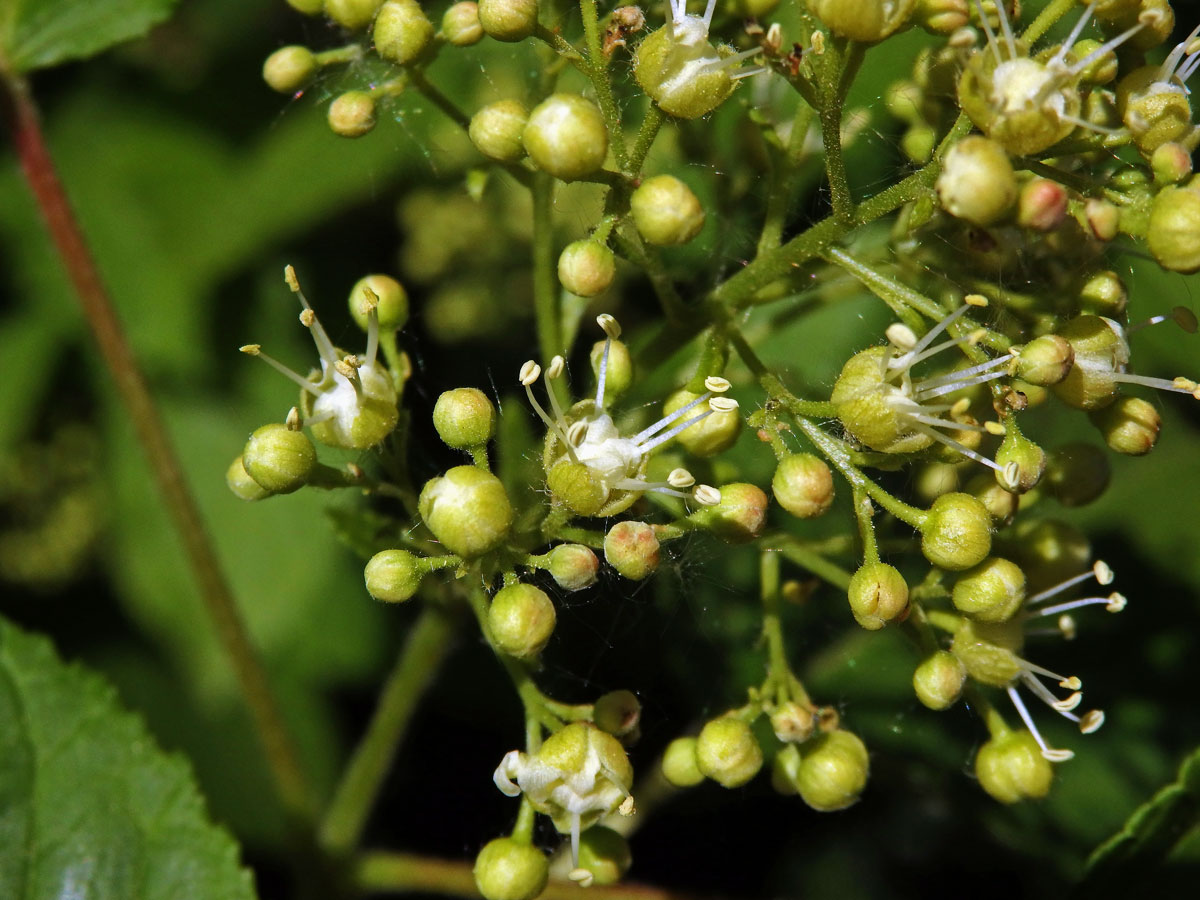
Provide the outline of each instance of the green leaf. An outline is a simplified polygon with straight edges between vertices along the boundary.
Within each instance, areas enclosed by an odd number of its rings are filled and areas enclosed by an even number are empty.
[[[113,689],[98,676],[59,660],[49,642],[0,619],[0,896],[11,899],[80,896],[145,900],[190,896],[234,899],[255,897],[251,874],[239,864],[239,849],[230,835],[210,822],[186,761],[161,752],[138,717],[118,707]]]
[[[1183,763],[1176,781],[1157,792],[1152,798],[1133,813],[1119,832],[1097,848],[1088,861],[1083,886],[1101,888],[1104,895],[1109,895],[1120,886],[1134,884],[1157,865],[1162,863],[1186,834],[1200,822],[1200,749],[1196,749]]]
[[[169,16],[178,0],[0,0],[0,64],[12,71],[20,73],[52,66],[68,60],[87,58],[114,45],[142,35]]]

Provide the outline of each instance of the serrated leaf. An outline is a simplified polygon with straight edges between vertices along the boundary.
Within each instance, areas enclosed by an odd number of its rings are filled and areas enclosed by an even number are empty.
[[[114,45],[145,34],[150,28],[168,18],[178,0],[0,0],[0,54],[9,70],[20,73],[55,65],[64,61],[87,58]]]
[[[1119,886],[1133,884],[1165,859],[1186,834],[1200,822],[1200,749],[1196,749],[1183,763],[1176,781],[1157,792],[1152,798],[1133,813],[1119,832],[1097,848],[1088,860],[1083,888],[1103,886],[1106,896]]]
[[[182,897],[254,898],[251,874],[240,865],[238,847],[230,835],[209,821],[188,764],[158,748],[139,718],[119,707],[113,689],[98,676],[59,660],[49,642],[0,619],[0,895],[10,900],[56,897],[125,898],[129,900],[153,900]]]

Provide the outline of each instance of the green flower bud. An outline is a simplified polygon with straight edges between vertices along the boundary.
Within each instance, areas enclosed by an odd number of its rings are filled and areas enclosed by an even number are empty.
[[[663,775],[670,784],[682,788],[696,785],[704,780],[704,775],[698,767],[696,756],[697,739],[692,737],[683,737],[672,740],[664,752],[661,764]]]
[[[932,126],[918,121],[907,128],[901,138],[901,148],[906,156],[913,162],[919,165],[924,165],[929,162],[938,143],[939,136],[936,130]]]
[[[359,29],[364,27],[372,21],[383,0],[325,0],[324,5],[326,15],[334,21],[348,29]]]
[[[494,644],[505,653],[518,658],[531,658],[541,652],[553,633],[556,622],[556,614],[552,601],[541,589],[529,584],[513,584],[498,591],[493,598],[488,610],[488,625]]]
[[[1062,185],[1044,178],[1034,178],[1024,184],[1020,190],[1018,202],[1017,222],[1023,227],[1045,232],[1051,231],[1061,225],[1066,217],[1068,202],[1068,193]]]
[[[1151,157],[1150,162],[1155,181],[1160,184],[1175,184],[1181,182],[1192,174],[1193,168],[1191,153],[1179,143],[1169,142],[1161,145],[1155,149]]]
[[[705,224],[705,213],[697,197],[684,182],[670,175],[658,175],[645,180],[631,195],[631,212],[637,231],[647,243],[660,246],[668,246],[686,243],[698,235]]]
[[[777,739],[784,743],[801,743],[808,740],[812,735],[817,722],[811,707],[792,701],[788,701],[779,705],[770,715],[771,726]]]
[[[593,173],[602,167],[607,152],[608,136],[600,110],[594,103],[577,94],[555,93],[538,105],[531,113],[523,134],[523,142],[527,153],[538,168],[561,180],[571,180]]]
[[[886,360],[891,358],[892,351],[889,347],[877,346],[858,352],[845,363],[832,391],[831,400],[837,407],[839,419],[855,439],[875,450],[890,453],[906,453],[924,449],[934,443],[934,439],[903,421],[891,401],[898,388],[884,381]]]
[[[922,535],[921,544],[923,554],[931,563],[944,569],[959,570],[970,568],[985,559],[991,549],[991,518],[988,511],[978,499],[965,493],[953,492],[937,498],[932,505],[921,528]]]
[[[408,64],[418,58],[426,48],[433,37],[434,31],[433,25],[415,0],[387,0],[379,9],[373,28],[373,40],[377,54],[382,58],[400,65]]]
[[[315,55],[308,48],[298,45],[282,47],[270,55],[264,63],[262,74],[264,80],[271,89],[281,93],[293,93],[306,85],[316,72],[318,67]]]
[[[590,548],[580,544],[558,544],[549,553],[548,571],[558,586],[566,591],[576,591],[595,584],[599,562],[595,554]]]
[[[860,42],[874,43],[882,40],[902,27],[913,13],[915,0],[806,0],[810,11],[824,23],[836,35]]]
[[[967,675],[965,667],[952,653],[940,649],[922,661],[914,671],[913,680],[914,691],[919,701],[929,709],[940,711],[948,708],[957,702],[961,694]]]
[[[483,847],[476,859],[473,872],[476,886],[485,900],[532,900],[542,893],[547,883],[549,875],[549,864],[545,855],[537,848],[508,837],[494,839]]]
[[[724,397],[718,397],[714,411],[705,418],[683,430],[675,438],[687,451],[696,456],[708,458],[723,452],[733,446],[742,431],[742,418],[736,402]],[[664,405],[663,416],[668,416],[697,399],[700,395],[681,389],[670,396]]]
[[[1080,82],[1091,85],[1102,85],[1110,83],[1117,77],[1119,66],[1116,54],[1109,48],[1080,72]],[[1077,40],[1071,49],[1071,53],[1076,59],[1081,61],[1089,57],[1104,45],[1098,40],[1092,39]],[[1094,95],[1090,95],[1087,99],[1091,100]]]
[[[1098,409],[1111,403],[1116,396],[1118,388],[1117,373],[1128,363],[1129,349],[1122,330],[1114,321],[1103,317],[1082,315],[1066,323],[1058,334],[1069,342],[1074,354],[1074,363],[1065,378],[1052,386],[1053,392],[1064,402],[1073,407],[1088,410]]]
[[[605,372],[605,396],[608,403],[618,398],[628,390],[633,380],[633,361],[627,345],[619,340],[613,338],[610,342],[609,358]],[[594,377],[598,380],[606,343],[604,340],[594,343],[589,355],[590,362]]]
[[[329,126],[334,133],[344,137],[360,137],[371,131],[375,125],[375,103],[369,92],[353,90],[344,93],[335,98],[328,108],[327,119]]]
[[[817,811],[836,811],[847,807],[856,802],[866,784],[869,772],[869,760],[866,748],[860,739],[853,733],[839,729],[822,735],[804,748],[796,783],[797,790],[806,804]]]
[[[1022,671],[1021,662],[1014,652],[1020,645],[1022,638],[1022,624],[1017,621],[995,624],[977,622],[967,619],[960,625],[953,638],[950,651],[963,665],[970,677],[983,684],[998,687],[1006,687],[1014,681]]]
[[[287,4],[292,8],[304,15],[314,16],[323,13],[324,9],[324,0],[286,0]]]
[[[1009,427],[995,457],[995,461],[1000,468],[994,475],[1003,487],[1016,493],[1024,493],[1031,489],[1040,481],[1045,469],[1045,452],[1036,444],[1026,438],[1014,427]],[[1016,478],[1012,478],[1015,465]]]
[[[1160,66],[1146,66],[1135,70],[1122,78],[1117,88],[1117,104],[1123,120],[1139,150],[1148,155],[1164,143],[1182,141],[1192,129],[1190,106],[1186,89],[1177,84],[1160,80]]]
[[[1097,499],[1107,488],[1111,475],[1111,470],[1107,456],[1102,450],[1088,443],[1072,443],[1059,448],[1051,453],[1047,463],[1046,475],[1043,483],[1048,490],[1063,506],[1072,507],[1085,505]]]
[[[916,0],[912,16],[913,24],[934,35],[949,36],[969,23],[970,19],[967,0]]]
[[[494,39],[505,42],[517,42],[533,34],[537,26],[538,14],[538,0],[478,0],[478,17],[482,30]]]
[[[638,727],[640,721],[641,705],[636,695],[627,690],[617,690],[606,693],[596,700],[593,709],[593,723],[602,730],[617,737],[627,736]]]
[[[1148,453],[1156,444],[1161,427],[1161,417],[1153,405],[1140,398],[1125,396],[1119,398],[1108,407],[1092,412],[1089,417],[1101,433],[1110,449],[1126,455],[1139,456]]]
[[[520,102],[510,99],[488,104],[477,111],[470,121],[468,132],[471,141],[484,156],[495,160],[509,162],[518,160],[526,153],[522,138],[529,118],[528,111]]]
[[[681,119],[694,119],[706,115],[728,98],[735,87],[727,65],[721,65],[722,54],[692,24],[704,22],[698,17],[688,17],[691,21],[669,24],[647,35],[638,45],[634,53],[633,64],[635,78],[647,95],[667,114]]]
[[[606,535],[604,541],[605,559],[619,574],[628,579],[636,581],[643,580],[656,570],[659,560],[659,542],[651,526],[642,522],[630,521],[622,521],[613,526]]]
[[[996,523],[1003,523],[1011,520],[1018,508],[1018,497],[1001,486],[991,474],[984,473],[972,478],[965,486],[964,491],[980,500]]]
[[[720,500],[716,505],[703,507],[691,515],[689,519],[722,540],[732,543],[740,543],[751,540],[760,535],[765,525],[768,499],[765,493],[755,485],[747,483],[735,483],[719,486]]]
[[[740,787],[750,781],[762,767],[763,761],[762,751],[749,725],[740,719],[726,716],[707,722],[696,741],[695,756],[698,769],[705,776],[728,788]]]
[[[265,490],[272,494],[284,494],[296,491],[308,482],[318,465],[315,448],[311,440],[302,431],[292,431],[284,424],[267,424],[252,433],[243,450],[242,461],[246,473]]]
[[[799,747],[794,744],[787,744],[772,758],[771,777],[771,788],[783,796],[791,796],[797,793],[796,782],[798,778],[802,757]]]
[[[1113,204],[1107,201],[1091,198],[1086,201],[1084,211],[1087,225],[1094,237],[1105,242],[1113,240],[1119,232],[1121,220],[1121,211]]]
[[[1025,598],[1025,576],[1019,566],[1009,560],[998,557],[991,557],[966,573],[956,582],[952,592],[952,602],[957,609],[979,621],[993,623],[1008,621],[1016,614]]]
[[[597,241],[585,239],[573,242],[565,247],[559,257],[557,268],[559,279],[565,289],[579,296],[586,297],[596,296],[608,289],[614,279],[616,267],[614,254],[607,246]]]
[[[481,447],[489,441],[495,432],[496,414],[493,404],[482,391],[474,388],[459,388],[442,393],[436,401],[432,416],[434,426],[440,438],[449,446],[455,449],[464,450]]]
[[[609,492],[586,464],[574,462],[564,458],[553,466],[547,474],[547,485],[553,497],[577,515],[586,516],[595,516],[602,510],[609,496]]]
[[[359,279],[350,291],[348,298],[348,308],[356,324],[364,331],[369,331],[369,308],[366,304],[367,296],[364,292],[369,289],[378,301],[375,308],[379,329],[390,332],[402,329],[407,322],[409,313],[408,296],[400,282],[390,276],[379,274],[372,274]]]
[[[607,885],[616,883],[628,870],[631,865],[632,859],[629,845],[625,838],[615,831],[604,826],[595,825],[581,834],[578,857],[578,867],[592,875],[590,884]]]
[[[948,462],[928,462],[919,465],[913,474],[913,488],[915,497],[928,504],[941,495],[959,489],[959,466]]]
[[[819,517],[828,510],[834,500],[834,485],[831,471],[824,461],[810,453],[798,453],[789,455],[780,460],[772,479],[772,491],[775,498],[783,508],[793,515],[803,519]]]
[[[899,571],[893,567],[881,562],[863,564],[852,576],[848,589],[848,598],[851,611],[857,623],[866,630],[879,630],[892,621],[901,620],[907,615],[909,604],[909,592],[907,583]]]
[[[441,25],[441,32],[447,42],[454,46],[470,46],[480,41],[484,35],[480,21],[478,4],[469,0],[462,0],[451,5],[444,14]]]
[[[266,490],[247,473],[243,463],[243,457],[239,455],[229,466],[226,473],[226,483],[232,493],[240,499],[248,501],[256,501],[271,496],[271,492]]]
[[[1095,274],[1084,283],[1079,293],[1080,307],[1082,312],[1111,317],[1121,316],[1127,306],[1128,294],[1124,284],[1118,275],[1109,269]]]
[[[1150,251],[1160,265],[1171,271],[1190,273],[1200,270],[1200,191],[1189,187],[1169,186],[1160,191],[1152,203],[1147,234],[1147,240]]]
[[[954,216],[981,226],[993,225],[1005,218],[1017,199],[1018,189],[1014,172],[1006,152],[998,143],[981,136],[969,136],[957,142],[945,155],[942,171],[936,182],[936,189],[941,206]]]
[[[375,554],[368,562],[363,573],[367,590],[374,599],[386,602],[400,602],[410,599],[416,592],[428,568],[420,558],[409,552],[401,549],[388,549]]]
[[[512,508],[502,483],[492,474],[474,466],[458,466],[447,471],[444,476],[433,478],[422,489],[418,502],[420,515],[437,539],[452,552],[465,558],[473,558],[496,548],[506,537],[513,518]]]
[[[1019,349],[1015,374],[1021,379],[1034,385],[1047,386],[1059,383],[1067,376],[1074,362],[1074,351],[1070,343],[1060,335],[1048,334],[1037,338]]]
[[[975,761],[975,774],[984,790],[996,800],[1009,804],[1028,798],[1042,798],[1049,792],[1053,777],[1052,765],[1043,756],[1033,735],[1026,731],[1016,731],[994,737],[981,747]]]

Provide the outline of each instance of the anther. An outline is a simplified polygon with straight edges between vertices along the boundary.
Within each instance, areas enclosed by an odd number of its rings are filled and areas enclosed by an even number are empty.
[[[622,330],[619,324],[615,318],[609,314],[601,314],[596,319],[597,323],[608,337],[615,340],[619,338]]]
[[[532,386],[541,377],[541,368],[534,360],[529,360],[522,365],[519,375],[519,381],[523,386],[528,387]]]
[[[678,489],[686,489],[692,487],[695,483],[695,479],[690,472],[682,468],[675,468],[667,475],[667,483],[672,487]]]
[[[721,501],[721,494],[719,490],[710,485],[697,485],[693,492],[693,499],[699,504],[705,506],[717,506]]]
[[[565,359],[560,355],[555,355],[551,360],[546,370],[546,378],[553,380],[559,378],[563,373],[565,365]]]
[[[715,394],[719,394],[727,392],[731,387],[731,383],[725,378],[718,376],[709,376],[704,380],[704,385],[707,390]]]
[[[295,431],[301,430],[303,423],[298,408],[293,405],[289,411],[285,419],[285,424],[288,430]]]

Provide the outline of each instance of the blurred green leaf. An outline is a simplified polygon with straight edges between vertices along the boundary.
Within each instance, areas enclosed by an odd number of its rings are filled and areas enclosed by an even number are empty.
[[[1146,872],[1162,862],[1171,851],[1200,820],[1200,749],[1196,749],[1182,764],[1176,781],[1157,792],[1150,800],[1135,811],[1119,832],[1097,848],[1088,860],[1083,887],[1101,889],[1108,896],[1119,885],[1135,885]]]
[[[19,73],[53,66],[65,61],[86,58],[124,41],[143,35],[153,26],[167,19],[178,0],[0,0],[0,66]]]
[[[232,837],[209,822],[189,768],[182,759],[165,755],[155,744],[140,719],[118,707],[113,689],[97,676],[59,660],[47,639],[26,633],[0,618],[0,896],[14,900],[37,897],[117,897],[144,900],[197,896],[234,899],[255,897],[251,876],[239,863],[239,850]]]

